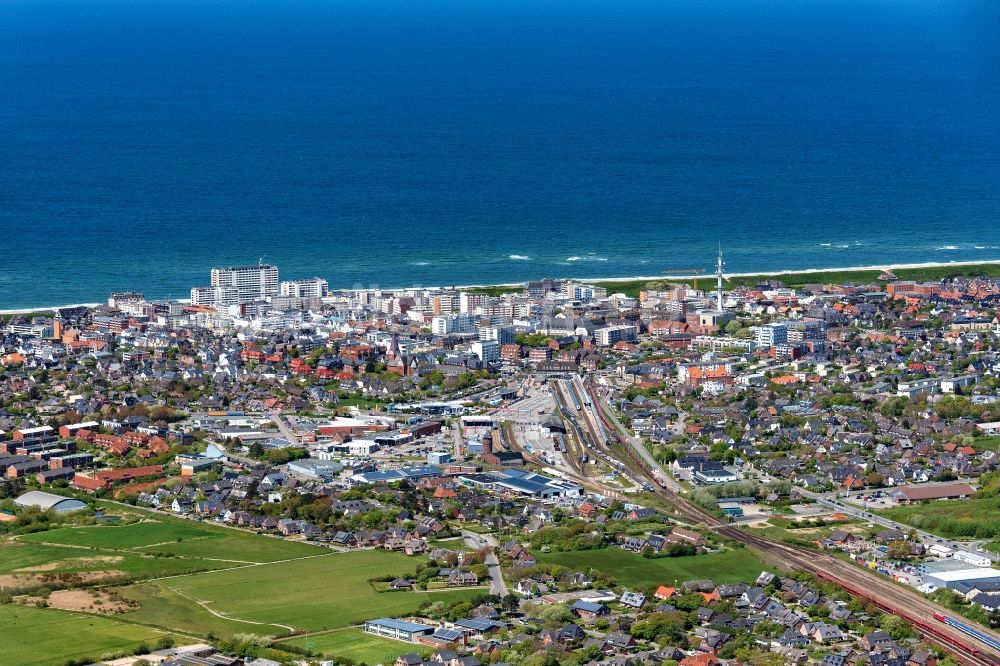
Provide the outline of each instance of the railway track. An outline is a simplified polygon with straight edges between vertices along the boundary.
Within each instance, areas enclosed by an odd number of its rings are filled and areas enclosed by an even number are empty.
[[[751,547],[792,568],[806,571],[825,581],[836,584],[853,596],[870,602],[881,610],[905,618],[928,641],[972,666],[1000,666],[1000,651],[973,639],[957,629],[934,619],[934,614],[948,611],[923,596],[858,567],[825,554],[773,541],[746,531],[723,521],[715,515],[674,492],[664,488],[645,462],[631,450],[629,443],[622,441],[624,451],[631,461],[653,485],[654,493],[675,510],[678,515],[696,524],[701,524],[723,536]],[[620,440],[620,436],[596,400],[592,400],[593,410],[611,436]],[[999,638],[996,633],[970,622],[975,628],[988,636]]]

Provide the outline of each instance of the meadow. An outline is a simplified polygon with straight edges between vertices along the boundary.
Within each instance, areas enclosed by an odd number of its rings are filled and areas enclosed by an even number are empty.
[[[128,524],[60,528],[18,537],[18,541],[108,551],[131,551],[148,554],[165,554],[234,563],[247,562],[268,562],[317,554],[327,551],[315,545],[260,535],[236,529],[187,520],[163,514],[148,514],[142,521]]]
[[[590,568],[606,572],[614,576],[619,584],[628,587],[651,586],[707,578],[719,583],[752,582],[767,568],[749,549],[737,549],[692,556],[651,559],[617,548],[612,547],[603,549],[562,552],[536,553],[537,560],[542,563],[562,565],[571,569],[585,571]]]
[[[342,628],[376,617],[403,615],[417,611],[424,600],[450,602],[467,599],[484,590],[434,590],[426,592],[378,592],[368,579],[388,575],[413,575],[420,559],[385,551],[341,552],[322,547],[123,507],[120,512],[133,521],[125,524],[59,528],[0,541],[0,572],[19,584],[30,577],[51,573],[104,572],[129,574],[134,580],[113,590],[140,603],[139,608],[112,618],[13,605],[0,605],[0,622],[17,617],[19,642],[39,647],[50,663],[58,663],[63,653],[54,643],[79,634],[82,638],[64,651],[67,657],[83,655],[92,656],[133,646],[171,631],[190,637],[228,637],[240,632],[276,636],[298,631],[318,631]],[[406,646],[360,634],[337,634],[344,648],[367,659],[382,660],[388,647]],[[9,663],[33,663],[27,651]]]
[[[347,628],[304,638],[289,640],[288,644],[295,645],[329,657],[340,657],[352,659],[359,663],[378,664],[376,663],[392,664],[399,655],[409,653],[421,653],[420,646],[375,636],[355,628]]]
[[[0,542],[0,574],[61,573],[76,573],[114,570],[125,573],[136,579],[200,572],[237,566],[233,563],[190,557],[155,557],[149,554],[126,551],[99,551],[18,541]]]
[[[848,269],[784,274],[765,274],[730,277],[725,282],[727,290],[737,286],[752,286],[770,279],[778,280],[791,287],[798,287],[808,284],[834,284],[855,283],[859,284],[875,282],[881,274],[881,270],[855,270]],[[971,263],[921,267],[894,270],[895,275],[902,280],[933,281],[952,276],[1000,276],[1000,265]],[[635,297],[651,283],[656,283],[657,279],[627,280],[597,280],[592,284],[606,288],[609,293],[621,293]],[[475,293],[481,293],[497,296],[507,293],[520,293],[523,287],[519,284],[475,287],[465,290]],[[699,288],[714,288],[714,276],[708,272],[698,278]],[[671,283],[694,283],[694,278],[670,279]]]
[[[968,498],[964,500],[940,500],[923,504],[899,506],[877,512],[881,515],[896,521],[949,538],[965,538],[992,539],[1000,536],[1000,497],[994,496]]]
[[[449,602],[469,598],[482,590],[452,590],[421,592],[377,592],[369,579],[386,575],[408,575],[414,572],[418,560],[398,553],[368,550],[345,553],[329,552],[317,556],[178,577],[120,588],[122,594],[141,602],[143,608],[126,614],[126,619],[203,634],[211,631],[217,635],[253,631],[275,635],[295,630],[318,631],[353,625],[375,617],[404,615],[416,611],[424,600]]]
[[[42,609],[12,605],[0,605],[0,625],[4,630],[0,634],[0,662],[22,666],[50,666],[86,656],[95,659],[106,653],[125,650],[130,652],[143,643],[152,648],[158,640],[169,633],[156,629],[132,624],[115,619],[48,609]]]

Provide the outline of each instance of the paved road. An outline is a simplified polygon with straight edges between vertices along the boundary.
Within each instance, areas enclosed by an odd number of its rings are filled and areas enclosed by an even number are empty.
[[[462,451],[463,441],[462,428],[460,419],[455,419],[452,428],[452,433],[454,442],[453,445],[453,459],[456,461],[462,461]]]
[[[283,437],[287,440],[294,446],[301,444],[295,433],[290,429],[282,414],[275,412],[270,412],[268,415],[277,426]]]
[[[508,593],[508,589],[503,578],[501,566],[495,552],[498,543],[496,539],[489,535],[482,535],[466,531],[461,532],[467,544],[471,547],[478,549],[484,547],[489,547],[490,550],[485,559],[491,579],[490,590],[491,595],[506,596]]]

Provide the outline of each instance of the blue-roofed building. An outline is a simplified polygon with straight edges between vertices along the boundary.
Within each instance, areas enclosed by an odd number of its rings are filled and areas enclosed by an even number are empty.
[[[576,601],[570,609],[579,617],[587,619],[591,619],[608,615],[610,611],[609,607],[603,604],[580,599]]]
[[[434,627],[426,625],[390,618],[380,618],[365,622],[365,631],[379,636],[413,643],[418,637],[431,635],[434,631]]]
[[[424,639],[424,642],[429,642],[441,645],[465,644],[465,634],[463,631],[441,627],[436,630],[430,637]]]
[[[583,495],[583,490],[582,486],[569,481],[519,469],[506,469],[502,470],[463,476],[458,480],[464,485],[502,494],[510,494],[545,499],[564,497],[579,497]]]
[[[484,618],[466,618],[455,621],[453,624],[456,628],[470,635],[483,635],[498,631],[504,628],[504,624],[495,620]]]
[[[644,605],[646,599],[644,595],[638,592],[626,591],[621,596],[619,600],[623,605],[638,609]]]
[[[289,462],[287,466],[288,473],[294,476],[315,480],[324,481],[329,481],[335,478],[345,466],[339,462],[307,458]]]
[[[427,465],[428,466],[411,467],[407,467],[396,469],[388,469],[371,472],[363,472],[352,475],[351,480],[359,484],[390,483],[405,480],[417,479],[427,477],[441,476],[441,469],[435,466]]]
[[[447,452],[431,452],[427,454],[427,462],[432,465],[441,465],[451,463],[453,459],[452,453]]]

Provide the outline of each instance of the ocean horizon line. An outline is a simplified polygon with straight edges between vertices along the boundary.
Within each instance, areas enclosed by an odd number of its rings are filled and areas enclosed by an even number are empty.
[[[724,278],[769,277],[816,274],[832,272],[857,272],[879,270],[900,270],[926,268],[962,267],[986,265],[1000,265],[1000,258],[975,261],[922,262],[864,265],[859,266],[789,269],[770,271],[724,272]],[[368,287],[343,287],[331,288],[332,292],[353,290],[376,289],[389,291],[411,289],[458,289],[463,290],[499,287],[517,287],[531,280],[522,280],[514,282],[495,282],[479,284],[451,285],[374,286]],[[687,280],[695,278],[693,274],[611,277],[557,277],[551,279],[599,283],[629,282],[643,280]],[[0,309],[0,316],[48,312],[53,312],[59,309],[78,307],[98,307],[105,302],[86,302],[52,306],[41,306],[5,309]],[[717,274],[705,272],[697,277],[703,280],[709,280]],[[157,299],[152,300],[169,300],[181,303],[189,303],[191,299]]]

